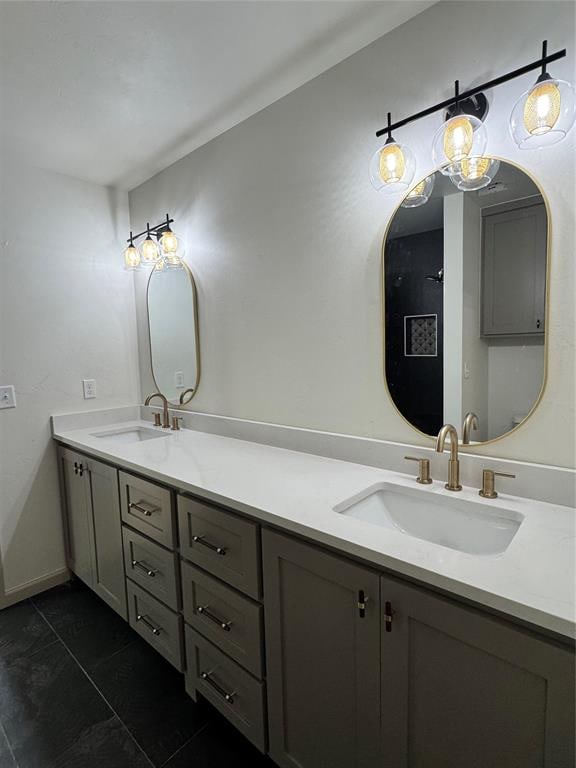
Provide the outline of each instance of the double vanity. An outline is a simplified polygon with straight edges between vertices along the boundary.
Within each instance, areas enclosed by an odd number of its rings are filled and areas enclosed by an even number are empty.
[[[471,486],[452,494],[436,476],[432,484],[417,483],[413,475],[199,431],[194,415],[186,412],[182,429],[154,427],[151,408],[122,408],[112,411],[53,417],[53,433],[58,446],[70,569],[132,625],[135,630],[185,676],[188,694],[207,699],[259,748],[284,768],[374,768],[378,766],[506,766],[570,768],[574,765],[574,660],[573,509],[505,494],[486,500]]]

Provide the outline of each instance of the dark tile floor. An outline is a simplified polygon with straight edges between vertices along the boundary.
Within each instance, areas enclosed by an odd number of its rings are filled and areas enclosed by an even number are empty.
[[[237,768],[274,768],[274,764],[257,751],[206,702],[195,703],[185,694],[183,677],[152,649],[122,620],[79,581],[75,581],[0,612],[0,768]]]

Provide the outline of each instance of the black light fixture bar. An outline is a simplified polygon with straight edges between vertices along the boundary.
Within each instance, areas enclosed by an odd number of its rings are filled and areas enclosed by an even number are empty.
[[[539,68],[544,72],[547,65],[566,56],[566,48],[552,54],[547,55],[547,41],[543,41],[541,58],[533,62],[494,79],[477,86],[403,119],[385,127],[376,132],[377,137],[381,136],[415,121],[451,106],[474,96],[482,91],[491,89]]]
[[[143,230],[143,231],[128,238],[126,242],[130,243],[132,240],[136,240],[144,235],[148,234],[148,231],[158,237],[170,224],[174,222],[174,218],[170,218],[168,214],[166,214],[166,219],[161,223]]]

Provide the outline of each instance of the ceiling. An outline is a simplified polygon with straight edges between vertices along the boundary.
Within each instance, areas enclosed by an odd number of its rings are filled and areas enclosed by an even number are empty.
[[[99,1],[87,2],[0,2],[0,94],[2,109],[2,149],[33,164],[90,181],[130,189],[189,152],[283,96],[434,3],[406,0],[395,2],[311,0],[179,2]]]

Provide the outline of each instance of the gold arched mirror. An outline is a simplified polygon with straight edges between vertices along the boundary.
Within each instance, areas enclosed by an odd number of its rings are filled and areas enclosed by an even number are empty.
[[[200,356],[198,326],[197,292],[191,269],[182,261],[178,266],[152,270],[147,285],[147,307],[149,330],[152,375],[157,389],[165,395],[170,403],[176,405],[185,405],[196,394],[200,377]]]
[[[391,219],[383,244],[383,298],[385,379],[389,395],[400,414],[419,432],[434,437],[444,423],[454,423],[464,443],[492,442],[518,427],[537,408],[546,380],[549,250],[549,210],[543,194],[535,180],[517,165],[494,159],[497,169],[491,182],[480,190],[460,191],[450,178],[437,171],[415,186],[399,205]]]

